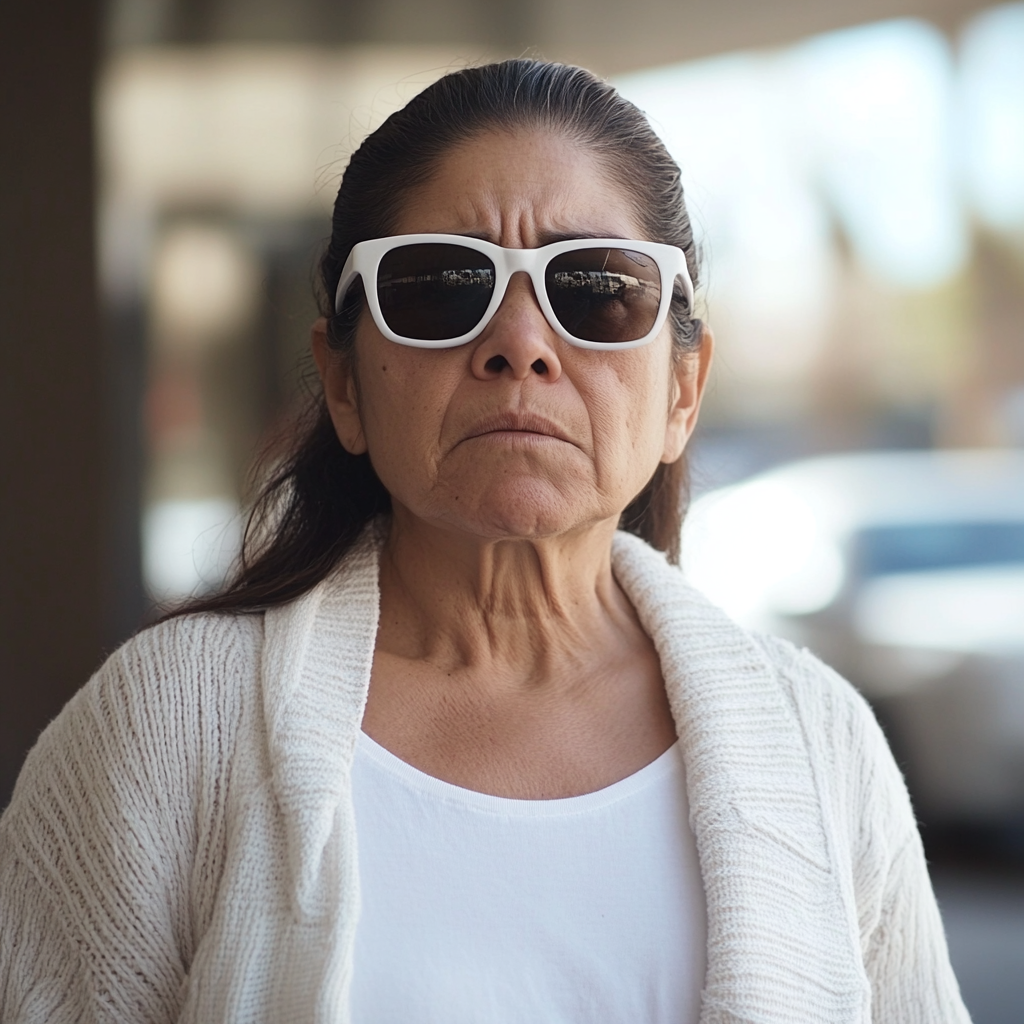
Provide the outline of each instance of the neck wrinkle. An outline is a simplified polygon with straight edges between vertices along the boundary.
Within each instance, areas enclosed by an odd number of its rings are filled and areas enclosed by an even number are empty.
[[[491,661],[542,665],[549,657],[583,655],[592,645],[594,631],[636,619],[611,570],[611,542],[616,525],[601,523],[570,537],[491,541],[469,538],[419,523],[411,530],[392,522],[392,529],[384,545],[381,560],[381,646],[391,653],[464,667]]]

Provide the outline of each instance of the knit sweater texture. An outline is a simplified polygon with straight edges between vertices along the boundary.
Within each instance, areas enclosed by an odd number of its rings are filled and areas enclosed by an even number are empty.
[[[378,539],[369,531],[336,572],[308,595],[262,614],[185,616],[145,630],[117,651],[46,730],[28,759],[0,828],[0,1020],[7,1024],[82,1022],[331,1022],[346,1022],[359,889],[350,771],[368,689],[378,618]],[[701,1024],[962,1024],[969,1020],[949,964],[944,935],[904,783],[869,708],[850,686],[813,657],[781,641],[746,633],[686,584],[677,570],[639,540],[620,533],[614,544],[613,569],[659,654],[686,766],[688,793],[707,901],[708,944]]]

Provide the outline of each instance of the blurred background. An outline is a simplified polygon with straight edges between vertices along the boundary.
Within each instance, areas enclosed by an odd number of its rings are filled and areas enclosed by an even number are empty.
[[[10,10],[0,36],[0,630],[0,807],[37,733],[112,649],[167,603],[218,584],[238,548],[252,453],[302,395],[317,256],[328,231],[329,207],[349,153],[387,114],[449,68],[522,53],[583,64],[608,77],[648,114],[679,162],[703,255],[702,310],[718,336],[717,364],[692,458],[694,510],[685,540],[687,573],[737,618],[811,645],[849,676],[877,707],[913,789],[966,997],[979,1024],[1024,1021],[1024,5],[950,0],[634,0],[266,0],[60,0]]]

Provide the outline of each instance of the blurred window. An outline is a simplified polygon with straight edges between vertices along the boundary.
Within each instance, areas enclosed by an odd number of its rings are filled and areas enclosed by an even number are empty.
[[[1024,522],[994,522],[955,522],[872,527],[861,532],[856,543],[856,560],[862,576],[866,578],[890,574],[983,566],[1024,562]]]

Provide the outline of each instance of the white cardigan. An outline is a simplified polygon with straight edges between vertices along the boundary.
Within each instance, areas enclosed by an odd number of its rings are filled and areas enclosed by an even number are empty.
[[[367,536],[330,580],[288,606],[261,614],[185,616],[145,631],[118,650],[48,728],[30,755],[0,827],[0,1019],[6,1024],[77,1022],[345,1022],[359,897],[350,772],[369,681],[378,619],[377,544]],[[691,812],[707,899],[709,944],[701,1023],[949,1024],[966,1022],[904,784],[866,703],[843,681],[806,652],[743,631],[689,587],[663,558],[634,537],[617,536],[613,570],[657,648],[686,763]]]

